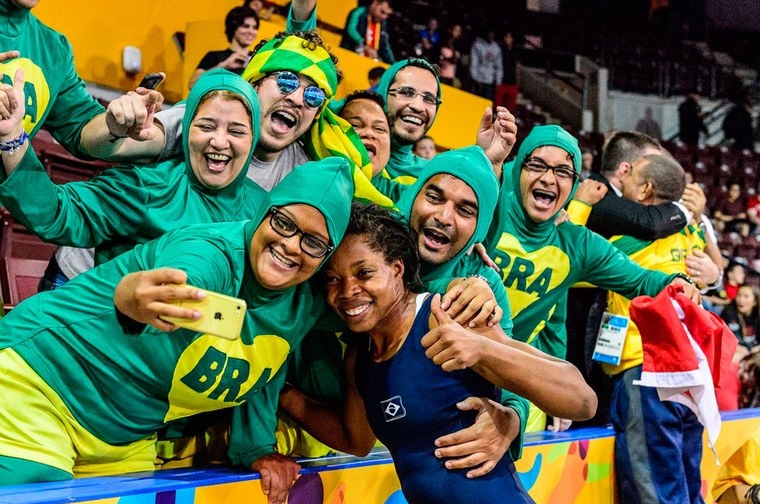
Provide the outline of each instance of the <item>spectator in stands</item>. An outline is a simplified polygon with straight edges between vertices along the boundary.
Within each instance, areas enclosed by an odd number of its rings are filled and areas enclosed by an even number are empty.
[[[756,347],[760,344],[760,293],[754,288],[747,284],[742,284],[737,290],[734,298],[722,311],[720,315],[739,340],[739,344],[745,347],[749,351]]]
[[[83,279],[25,301],[0,320],[0,389],[4,395],[0,405],[0,485],[72,479],[74,473],[89,476],[154,470],[156,431],[171,422],[199,413],[233,408],[229,456],[234,464],[261,472],[263,490],[273,502],[283,502],[299,470],[298,463],[274,452],[273,426],[278,401],[269,392],[284,383],[284,365],[290,352],[323,311],[323,300],[307,281],[341,240],[348,222],[352,193],[351,171],[346,160],[333,158],[305,165],[269,194],[252,220],[178,229],[83,274]],[[205,298],[199,288],[243,299],[248,305],[240,337],[233,341],[174,326],[163,318],[175,317],[191,323],[202,318],[198,310],[176,306],[175,301],[196,301]],[[234,386],[225,381],[223,370],[234,374]]]
[[[24,131],[14,142],[20,144],[34,137],[43,125],[59,143],[77,157],[99,157],[92,145],[87,142],[88,133],[105,118],[105,110],[87,91],[84,83],[76,72],[71,46],[65,36],[45,26],[30,11],[38,4],[38,0],[5,0],[0,3],[0,30],[4,47],[0,47],[0,72],[12,80],[20,68],[25,70],[27,92],[34,98],[29,100],[36,105],[25,110],[28,118],[25,122]],[[140,88],[133,95],[135,100],[139,101],[142,108],[152,114],[153,110],[160,109],[163,99],[160,93]],[[6,115],[8,105],[0,103],[0,114]],[[44,100],[36,98],[44,96],[50,97]],[[33,73],[31,67],[37,69]]]
[[[700,502],[701,479],[700,470],[703,428],[697,416],[688,406],[672,401],[661,401],[656,388],[633,385],[642,375],[643,354],[641,334],[632,320],[628,326],[619,364],[604,363],[603,367],[612,377],[613,390],[610,410],[615,434],[615,464],[618,495],[626,496],[626,502],[653,503]],[[647,205],[678,201],[684,192],[685,184],[684,170],[669,154],[654,154],[645,156],[634,164],[623,182],[623,198]],[[641,266],[666,273],[686,275],[685,255],[673,254],[673,250],[705,249],[705,240],[697,226],[691,225],[667,237],[650,242],[630,240],[626,236],[614,237],[610,241]],[[610,292],[607,309],[611,313],[629,318],[630,300],[620,295]],[[718,272],[716,265],[712,272],[717,278]]]
[[[582,156],[581,173],[580,177],[581,181],[588,179],[591,175],[593,169],[594,155],[591,149],[585,147],[581,149]]]
[[[241,75],[250,60],[251,53],[249,49],[256,38],[260,19],[254,11],[243,7],[236,7],[229,11],[225,19],[225,34],[230,45],[228,49],[217,51],[210,51],[204,56],[191,76],[189,82],[190,89],[203,73],[213,68],[223,68]]]
[[[440,68],[440,82],[444,84],[460,88],[462,83],[458,82],[457,73],[458,65],[462,55],[456,47],[456,40],[453,34],[456,29],[461,34],[461,25],[455,25],[449,32],[449,36],[441,46],[437,60]]]
[[[750,228],[747,211],[747,202],[742,192],[741,185],[737,182],[731,182],[726,197],[719,200],[714,209],[713,214],[713,218],[716,230],[722,232],[737,232],[744,237],[748,236],[750,232]]]
[[[495,106],[503,106],[512,112],[516,112],[516,102],[519,91],[517,76],[517,66],[518,62],[517,55],[517,50],[514,45],[514,38],[512,32],[505,32],[501,46],[503,77],[496,87],[494,99]]]
[[[679,138],[683,143],[691,145],[698,145],[700,137],[700,132],[705,134],[709,133],[703,121],[703,112],[699,102],[699,94],[693,93],[688,95],[684,102],[680,103],[678,111],[679,115]]]
[[[3,158],[6,177],[0,185],[0,200],[16,220],[46,241],[59,245],[96,248],[95,263],[101,264],[131,249],[136,245],[159,237],[167,231],[192,224],[244,220],[253,216],[266,193],[245,175],[252,150],[258,142],[259,102],[253,89],[241,78],[223,69],[215,69],[204,74],[187,98],[187,113],[183,119],[183,154],[180,158],[146,166],[122,166],[110,168],[91,181],[54,185],[33,150],[24,145],[18,152]],[[13,135],[21,128],[24,112],[22,106],[10,120],[0,121],[0,133]],[[19,88],[17,98],[24,104],[23,88]],[[66,279],[52,278],[52,282],[62,286]]]
[[[754,142],[752,116],[748,110],[748,96],[743,96],[734,102],[734,105],[725,117],[722,126],[724,134],[726,140],[732,141],[735,147],[741,150],[752,150],[754,146]]]
[[[390,64],[396,62],[390,43],[387,25],[387,21],[393,13],[391,0],[372,0],[369,6],[360,6],[350,11],[343,32],[340,47],[353,51],[364,56]]]
[[[640,133],[647,135],[652,138],[659,141],[662,137],[660,126],[658,122],[654,119],[651,107],[645,107],[644,117],[639,120],[636,125],[635,130]]]
[[[594,402],[593,395],[575,369],[505,337],[497,326],[480,334],[464,328],[442,312],[439,298],[416,292],[424,289],[418,278],[419,258],[409,251],[418,237],[384,209],[354,205],[350,227],[344,240],[325,270],[325,286],[328,302],[355,335],[347,350],[346,373],[349,377],[346,399],[340,407],[327,408],[290,388],[281,397],[281,406],[316,435],[341,450],[362,456],[367,454],[379,437],[391,451],[405,499],[412,503],[455,502],[460,504],[488,502],[534,503],[521,484],[510,459],[502,457],[487,478],[473,478],[462,471],[451,470],[437,460],[432,451],[437,437],[447,435],[451,429],[471,424],[471,416],[456,403],[475,395],[493,395],[494,384],[517,391],[563,413],[588,416]],[[388,398],[396,396],[403,412],[382,413]],[[453,362],[481,345],[487,347],[463,365]],[[452,338],[459,339],[456,349],[447,342]],[[360,309],[365,313],[361,317],[352,314]],[[563,383],[570,387],[563,392]]]
[[[433,138],[426,135],[421,138],[414,143],[413,153],[421,158],[429,160],[433,158],[436,154],[436,147]]]
[[[419,56],[433,63],[437,62],[437,57],[439,53],[440,41],[440,35],[438,31],[438,19],[434,17],[430,17],[427,22],[426,26],[419,33]]]
[[[502,82],[503,77],[502,58],[501,48],[495,39],[496,35],[495,31],[491,30],[487,34],[485,39],[479,35],[475,40],[471,48],[470,55],[470,74],[474,82],[475,87],[474,92],[480,96],[493,101],[495,86]]]
[[[746,211],[747,215],[747,219],[752,227],[757,232],[760,228],[760,182],[755,189],[755,192],[748,199],[747,207]]]
[[[739,287],[745,283],[746,275],[746,271],[744,265],[731,259],[724,270],[723,291],[715,295],[709,296],[707,299],[715,309],[713,311],[720,313],[724,307],[734,300],[738,292]]]
[[[369,86],[368,91],[376,91],[379,81],[385,71],[385,68],[381,66],[376,66],[371,69],[368,73],[368,82]]]

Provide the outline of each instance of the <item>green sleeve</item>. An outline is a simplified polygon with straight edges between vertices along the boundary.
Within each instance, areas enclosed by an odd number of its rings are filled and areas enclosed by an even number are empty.
[[[286,25],[286,31],[289,33],[317,30],[317,23],[316,8],[313,9],[308,19],[301,21],[293,19],[292,2],[289,8]]]
[[[54,138],[75,156],[83,158],[90,158],[81,148],[80,143],[81,131],[90,120],[105,111],[104,107],[99,103],[88,93],[84,82],[76,72],[72,50],[68,40],[61,36],[61,42],[66,44],[64,56],[68,59],[66,75],[63,79],[63,83],[58,93],[55,97],[50,111],[45,119],[44,127],[49,130]]]
[[[235,253],[226,240],[200,239],[193,237],[191,228],[181,232],[173,231],[168,240],[164,241],[153,256],[152,264],[148,265],[150,269],[167,267],[179,269],[187,273],[187,284],[229,296],[238,297],[239,289],[235,280],[237,271],[240,267],[235,265],[234,257]]]
[[[508,453],[514,462],[521,458],[524,440],[525,430],[529,413],[529,401],[526,399],[512,392],[502,389],[501,394],[501,404],[508,408],[512,408],[518,415],[520,419],[520,425],[518,437],[509,446]]]
[[[643,268],[634,262],[624,253],[599,235],[589,231],[581,227],[585,235],[586,252],[583,256],[583,275],[580,280],[589,282],[603,289],[610,290],[630,299],[641,295],[654,296],[658,293],[675,278],[677,274],[668,275],[659,271],[649,270]]]
[[[275,432],[277,425],[277,410],[280,392],[285,382],[287,366],[282,366],[272,379],[264,385],[260,391],[256,392],[256,388],[252,389],[250,395],[243,404],[234,408],[233,413],[228,454],[233,464],[249,468],[253,462],[262,457],[273,453],[276,441]]]
[[[138,230],[144,219],[148,191],[140,184],[133,168],[121,167],[108,169],[100,176],[88,182],[73,182],[58,186],[51,181],[33,150],[29,149],[18,167],[0,185],[0,199],[15,219],[44,240],[55,244],[79,247],[94,247],[114,236],[130,236]]]
[[[350,12],[350,13],[345,26],[343,36],[349,38],[354,45],[354,46],[359,46],[364,44],[364,36],[358,32],[358,19],[367,8],[359,7]],[[351,49],[353,50],[357,47]]]

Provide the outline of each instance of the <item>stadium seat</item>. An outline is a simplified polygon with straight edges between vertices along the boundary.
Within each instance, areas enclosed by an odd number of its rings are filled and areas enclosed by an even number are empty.
[[[3,292],[3,299],[6,304],[16,305],[25,299],[37,293],[39,280],[43,276],[49,261],[14,257],[5,257],[0,262],[2,264]]]

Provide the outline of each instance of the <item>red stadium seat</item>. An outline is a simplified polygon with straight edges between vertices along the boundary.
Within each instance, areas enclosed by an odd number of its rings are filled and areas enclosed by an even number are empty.
[[[1,260],[2,268],[3,288],[3,299],[6,304],[15,305],[27,298],[37,293],[39,280],[43,276],[49,262],[44,260],[29,259],[14,257],[6,257]]]

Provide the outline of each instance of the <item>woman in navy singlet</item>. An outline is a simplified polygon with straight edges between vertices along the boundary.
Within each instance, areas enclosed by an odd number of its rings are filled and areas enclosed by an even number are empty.
[[[580,418],[594,413],[596,398],[575,367],[508,338],[498,325],[471,331],[452,321],[440,308],[440,297],[417,293],[422,288],[418,276],[419,260],[414,233],[388,210],[372,205],[354,204],[350,223],[344,239],[326,265],[324,275],[328,302],[356,336],[346,352],[346,367],[349,385],[342,411],[315,402],[293,388],[282,392],[279,406],[323,442],[339,450],[360,455],[368,453],[377,438],[385,444],[392,456],[404,495],[410,504],[503,502],[508,503],[532,503],[508,457],[503,457],[487,475],[468,479],[465,470],[450,470],[434,454],[434,439],[473,424],[475,412],[458,410],[457,403],[470,396],[493,397],[499,385],[548,407],[560,418]]]

